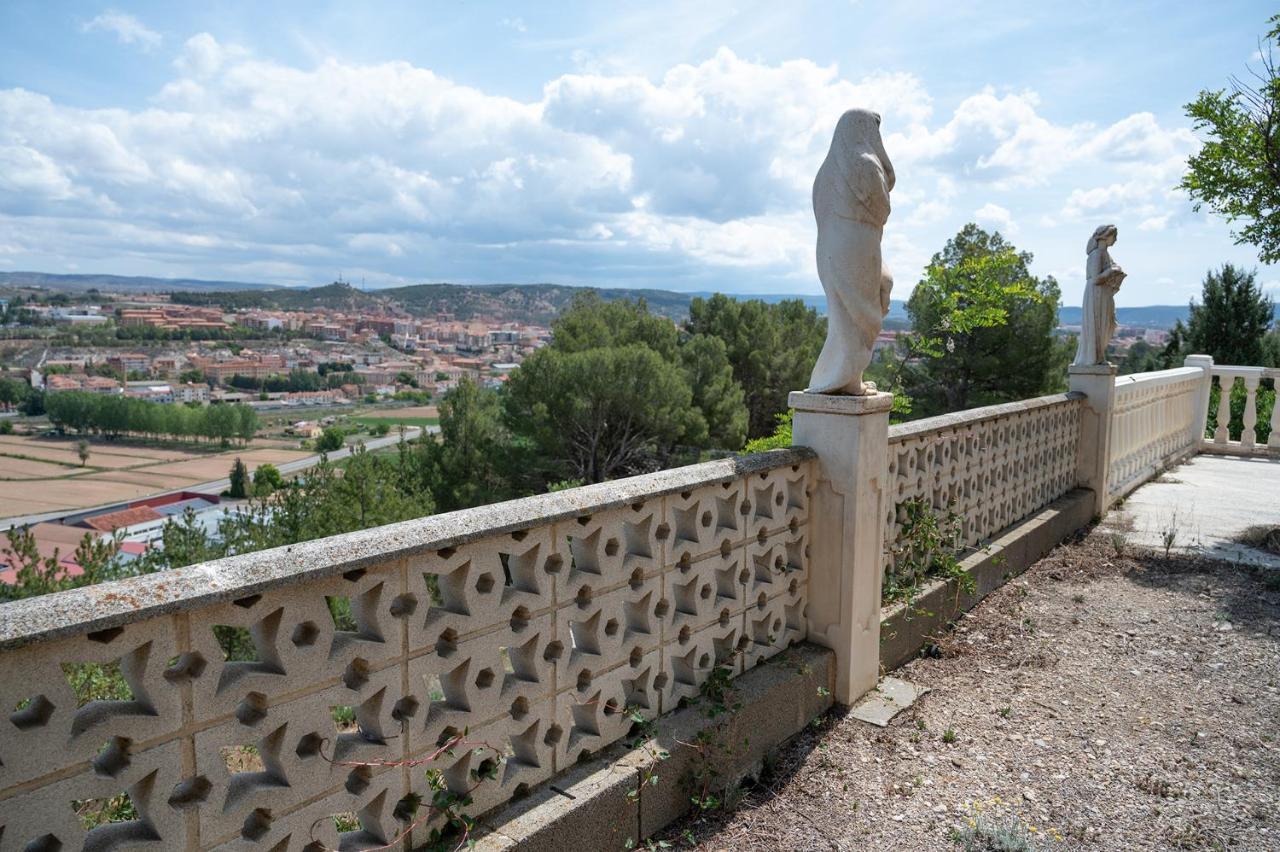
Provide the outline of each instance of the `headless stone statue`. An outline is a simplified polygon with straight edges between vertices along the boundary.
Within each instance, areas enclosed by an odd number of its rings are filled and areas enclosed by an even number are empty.
[[[890,212],[890,194],[896,178],[880,137],[880,117],[872,111],[856,109],[845,112],[838,122],[828,154],[816,176],[813,189],[813,203],[818,232],[816,250],[818,274],[827,298],[828,327],[826,339],[812,374],[808,391],[814,393],[861,395],[875,389],[863,383],[863,373],[870,362],[874,344],[889,308],[892,278],[881,258],[882,229]]]
[[[1106,364],[1106,350],[1117,325],[1114,299],[1126,274],[1110,257],[1108,248],[1116,242],[1118,229],[1113,225],[1104,225],[1097,228],[1089,240],[1087,248],[1086,280],[1082,303],[1082,327],[1074,364],[1078,366]]]

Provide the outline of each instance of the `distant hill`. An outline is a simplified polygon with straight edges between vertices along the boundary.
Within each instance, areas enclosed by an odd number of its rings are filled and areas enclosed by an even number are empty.
[[[24,271],[0,273],[0,287],[36,287],[77,294],[93,288],[118,292],[171,292],[174,302],[222,306],[229,309],[266,308],[285,310],[310,310],[322,308],[341,310],[401,309],[419,317],[450,312],[462,321],[482,316],[503,320],[549,323],[580,291],[593,290],[607,300],[644,298],[653,312],[676,319],[684,319],[693,298],[711,296],[710,291],[688,293],[646,288],[597,288],[546,283],[465,285],[446,283],[430,283],[361,291],[344,282],[309,288],[285,287],[261,283],[85,274],[58,274]],[[1171,328],[1177,320],[1187,321],[1188,311],[1186,304],[1116,308],[1120,324],[1157,328]],[[739,299],[758,299],[771,303],[796,298],[825,315],[827,299],[821,294],[774,293],[770,294],[730,294]],[[905,301],[894,299],[886,320],[886,328],[906,328],[909,321]],[[1059,322],[1064,325],[1080,325],[1081,307],[1064,306],[1059,309]]]
[[[0,286],[15,287],[36,287],[70,293],[80,293],[90,289],[109,290],[116,292],[153,292],[218,290],[229,291],[278,289],[275,285],[256,283],[191,279],[177,279],[97,274],[56,274],[27,271],[0,272]]]
[[[1172,328],[1176,321],[1188,322],[1189,310],[1188,305],[1155,305],[1139,307],[1116,307],[1117,322],[1121,325],[1126,325],[1160,329]],[[1059,323],[1063,325],[1081,325],[1082,307],[1064,306],[1059,308]]]
[[[577,293],[593,290],[607,300],[644,298],[655,313],[674,318],[686,317],[693,294],[651,289],[592,288],[550,284],[517,285],[513,284],[462,285],[445,283],[422,284],[371,290],[358,290],[344,282],[316,288],[226,292],[217,291],[174,292],[173,301],[190,304],[216,304],[231,308],[270,308],[284,310],[307,310],[321,308],[340,310],[366,310],[396,307],[416,316],[430,316],[440,313],[453,313],[460,321],[482,316],[504,321],[513,320],[547,323],[571,302]]]

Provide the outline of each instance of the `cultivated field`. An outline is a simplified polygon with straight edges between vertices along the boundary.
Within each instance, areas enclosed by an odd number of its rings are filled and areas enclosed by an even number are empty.
[[[279,442],[254,441],[247,447],[221,451],[214,449],[154,448],[131,443],[91,440],[87,464],[81,466],[74,438],[50,438],[0,435],[0,518],[79,508],[140,498],[159,492],[225,478],[236,456],[242,458],[251,471],[266,462],[279,464],[307,457],[308,453],[282,447]]]

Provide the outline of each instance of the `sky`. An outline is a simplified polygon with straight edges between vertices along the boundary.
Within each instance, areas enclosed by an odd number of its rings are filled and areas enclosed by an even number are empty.
[[[906,299],[932,255],[968,221],[996,231],[1034,256],[1033,273],[1057,277],[1065,304],[1080,304],[1086,241],[1097,224],[1115,223],[1120,234],[1111,256],[1129,273],[1116,302],[1122,305],[1186,303],[1208,270],[1227,261],[1258,269],[1260,282],[1280,297],[1280,270],[1258,266],[1254,248],[1234,245],[1229,226],[1210,211],[1195,212],[1177,184],[1199,141],[1183,108],[1198,92],[1248,72],[1273,9],[1260,2],[1171,3],[881,2],[515,3],[361,2],[86,3],[7,0],[0,6],[0,269],[190,277],[315,286],[341,277],[371,287],[438,281],[582,284],[743,293],[820,293],[813,256],[812,181],[842,110],[875,108],[898,179],[883,245],[898,297]]]

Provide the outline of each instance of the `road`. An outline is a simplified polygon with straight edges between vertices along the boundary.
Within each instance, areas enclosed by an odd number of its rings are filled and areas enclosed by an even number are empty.
[[[16,526],[32,525],[46,521],[55,521],[67,515],[80,513],[132,501],[118,501],[101,506],[62,509],[51,512],[0,519],[0,532]],[[217,480],[184,486],[145,495],[151,497],[187,491],[218,494],[230,487],[229,479],[224,478]],[[298,473],[318,463],[321,457],[317,454],[277,465],[281,473],[286,475]],[[396,445],[401,438],[399,433],[380,438],[374,438],[364,442],[368,451]],[[328,455],[330,461],[337,461],[351,456],[351,448],[345,447]],[[405,430],[405,439],[416,439],[422,432],[422,428],[410,427]],[[428,434],[438,434],[440,430],[438,425],[425,427]]]

